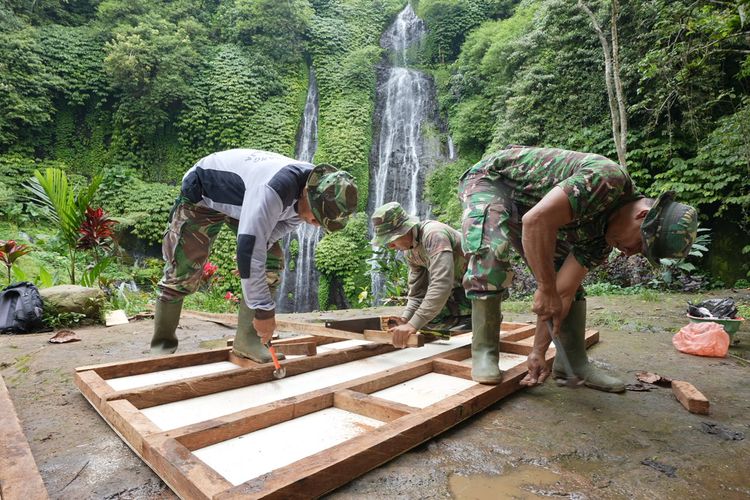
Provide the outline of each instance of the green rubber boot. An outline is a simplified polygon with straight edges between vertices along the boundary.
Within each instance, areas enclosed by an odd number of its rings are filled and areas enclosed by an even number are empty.
[[[172,354],[177,350],[178,344],[178,339],[175,333],[179,322],[183,299],[179,299],[173,302],[166,302],[161,300],[157,300],[155,309],[154,320],[154,331],[150,346],[150,352],[153,354]]]
[[[261,340],[253,326],[254,310],[250,309],[243,300],[240,300],[239,307],[238,322],[238,326],[233,345],[233,353],[239,356],[250,359],[259,363],[265,363],[272,362],[272,358],[268,349],[262,344]],[[284,359],[284,355],[277,352],[277,357],[279,360]]]
[[[500,383],[503,375],[499,369],[499,332],[502,318],[500,312],[501,296],[493,295],[481,300],[477,299],[472,300],[472,324],[473,328],[472,345],[472,379],[479,383],[493,385]]]
[[[620,393],[625,391],[625,384],[619,379],[609,375],[589,362],[585,347],[586,300],[575,300],[572,305],[567,317],[562,322],[560,332],[560,340],[574,372],[579,378],[583,379],[586,386],[600,391]],[[553,365],[553,376],[560,378],[566,378],[565,366],[557,355]]]

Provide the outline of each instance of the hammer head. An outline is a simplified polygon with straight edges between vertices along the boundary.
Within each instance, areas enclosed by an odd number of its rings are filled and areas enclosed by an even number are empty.
[[[280,379],[284,378],[286,374],[286,370],[284,366],[274,370],[273,374],[274,378],[279,379]]]

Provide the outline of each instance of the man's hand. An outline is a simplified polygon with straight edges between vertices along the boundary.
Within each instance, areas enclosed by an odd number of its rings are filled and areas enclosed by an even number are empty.
[[[535,291],[532,309],[534,313],[538,316],[539,320],[545,321],[552,320],[554,328],[558,328],[562,318],[561,316],[563,308],[562,300],[555,288],[545,289],[540,288]]]
[[[397,326],[406,324],[408,320],[406,318],[402,317],[391,316],[387,318],[386,323],[387,328],[392,328]]]
[[[532,386],[541,385],[547,378],[550,374],[550,369],[545,361],[545,353],[535,349],[529,355],[527,360],[528,372],[526,376],[519,383],[523,386]]]
[[[271,340],[274,332],[276,328],[275,316],[265,319],[253,318],[253,326],[255,329],[263,344],[268,344]]]
[[[407,345],[408,339],[411,334],[417,333],[417,329],[407,323],[389,329],[388,332],[393,334],[393,345],[398,348],[405,348]]]

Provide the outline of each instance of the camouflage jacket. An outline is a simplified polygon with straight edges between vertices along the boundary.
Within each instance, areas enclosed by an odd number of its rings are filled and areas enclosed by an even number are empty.
[[[409,267],[409,289],[407,306],[402,316],[407,319],[412,326],[419,329],[436,317],[445,305],[454,288],[461,287],[461,280],[466,270],[467,262],[461,249],[461,238],[459,232],[447,225],[437,221],[427,220],[416,225],[414,229],[414,248],[403,252]]]
[[[612,213],[625,204],[644,197],[638,191],[626,170],[614,161],[599,155],[552,148],[541,148],[518,146],[511,146],[487,157],[469,169],[463,176],[480,175],[500,182],[514,204],[512,217],[519,219],[557,185],[565,192],[571,205],[574,220],[560,229],[557,239],[570,245],[573,254],[581,265],[589,269],[603,262],[612,249],[604,240],[608,220]]]

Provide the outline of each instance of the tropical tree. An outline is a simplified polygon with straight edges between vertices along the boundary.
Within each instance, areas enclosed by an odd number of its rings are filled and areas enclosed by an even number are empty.
[[[69,264],[69,276],[72,284],[76,283],[75,269],[77,249],[82,224],[85,218],[85,214],[102,180],[101,175],[95,176],[88,185],[79,192],[71,185],[65,172],[55,168],[46,168],[44,174],[38,171],[34,171],[34,176],[26,186],[31,193],[33,201],[42,206],[44,216],[57,226],[61,236],[68,248]]]

